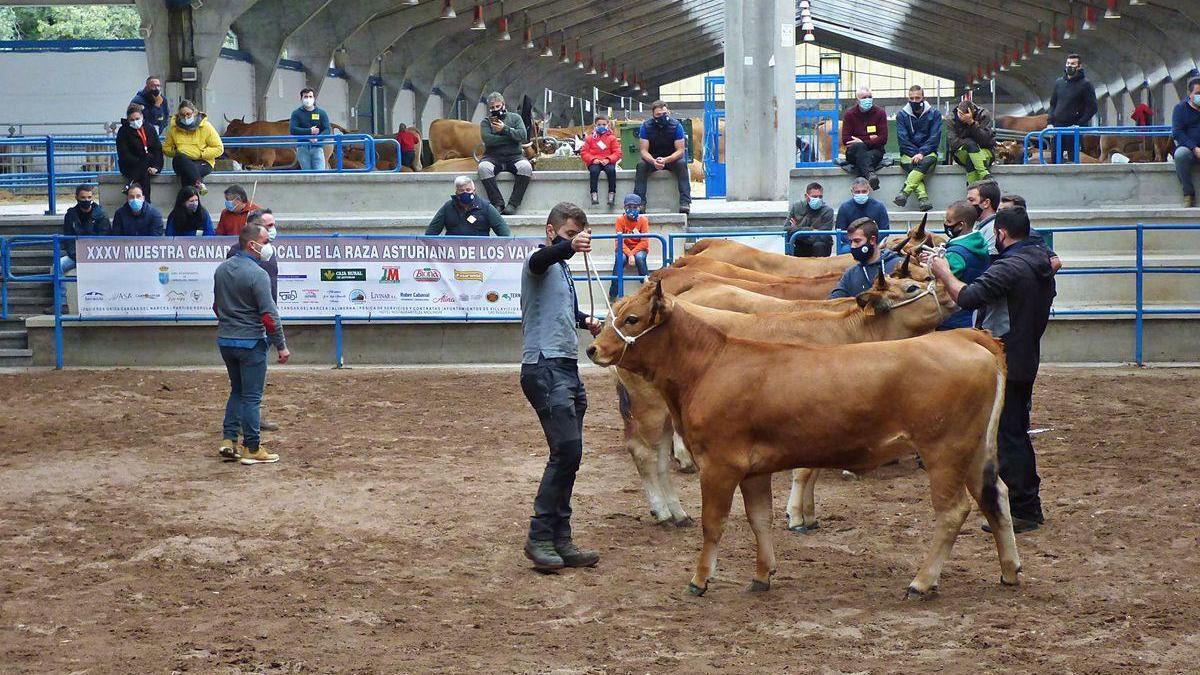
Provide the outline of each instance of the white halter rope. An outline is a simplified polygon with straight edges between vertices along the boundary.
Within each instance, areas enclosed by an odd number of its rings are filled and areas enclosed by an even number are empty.
[[[936,280],[931,280],[927,285],[925,290],[913,297],[895,304],[891,305],[889,309],[895,309],[914,302],[926,296],[933,295],[937,305],[939,317],[939,320],[943,312],[940,301],[936,299]]]
[[[599,277],[598,273],[594,272],[589,253],[584,252],[585,267],[588,278],[590,307],[592,316],[595,316],[594,292],[593,284],[598,288],[605,302],[607,310],[607,320],[612,328],[625,344],[621,356],[623,357],[625,349],[634,344],[636,340],[654,329],[657,325],[650,327],[638,334],[633,336],[627,335],[618,327],[613,309]],[[616,360],[620,362],[620,357]]]

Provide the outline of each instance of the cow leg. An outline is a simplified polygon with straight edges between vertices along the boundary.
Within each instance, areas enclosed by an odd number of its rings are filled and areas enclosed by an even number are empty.
[[[674,516],[668,504],[668,499],[662,487],[662,477],[667,473],[659,468],[660,440],[669,416],[661,402],[652,399],[658,395],[650,393],[647,384],[634,375],[615,369],[620,410],[625,428],[626,446],[643,481],[643,486],[655,521],[660,524],[674,520]],[[627,383],[622,377],[630,378]]]
[[[659,481],[660,477],[658,451],[655,445],[649,442],[637,432],[631,434],[627,442],[627,447],[642,480],[644,490],[650,505],[651,514],[657,523],[662,524],[670,522],[674,519]]]
[[[745,478],[740,486],[743,497],[747,519],[755,536],[757,548],[757,554],[755,576],[747,590],[751,592],[763,592],[770,589],[770,580],[776,571],[776,561],[771,530],[772,510],[771,473]]]
[[[818,469],[799,468],[792,471],[793,482],[787,509],[788,527],[792,532],[807,533],[820,527],[815,515],[815,487]]]
[[[701,470],[702,526],[704,541],[694,575],[688,587],[688,592],[699,597],[707,591],[709,581],[715,574],[717,550],[730,509],[735,490],[742,477],[741,473],[728,466],[713,466],[711,462],[707,462]]]
[[[932,497],[936,517],[933,541],[920,570],[907,589],[906,598],[929,598],[937,589],[941,571],[957,536],[970,511],[970,505],[964,486],[963,470],[958,466],[939,463],[938,467],[930,466],[926,469],[930,476]],[[943,451],[932,456],[952,458],[954,454]]]
[[[683,508],[673,485],[670,468],[670,460],[673,443],[673,435],[671,429],[670,416],[665,422],[660,435],[655,443],[657,448],[657,461],[658,483],[667,508],[675,525],[681,527],[691,526],[694,522]]]
[[[672,453],[675,459],[679,464],[679,470],[684,473],[695,473],[697,469],[693,458],[687,448],[685,443],[682,438],[678,433],[673,431],[673,446]]]
[[[1021,567],[1008,501],[1008,489],[997,474],[997,464],[994,458],[985,462],[982,471],[972,470],[967,480],[968,488],[988,523],[994,537],[1002,572],[1001,584],[1014,586],[1019,583],[1019,574]]]

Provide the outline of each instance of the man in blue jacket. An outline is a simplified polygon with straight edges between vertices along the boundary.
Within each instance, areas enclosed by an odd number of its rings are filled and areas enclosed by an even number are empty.
[[[142,105],[144,118],[156,129],[159,139],[164,136],[170,117],[169,105],[162,91],[161,77],[156,76],[149,76],[146,81],[143,89],[135,94],[130,103]]]
[[[289,125],[289,133],[294,136],[308,136],[327,135],[332,133],[328,115],[324,110],[315,106],[315,91],[310,88],[305,88],[300,91],[301,106],[292,112]],[[297,159],[302,170],[322,170],[326,168],[323,144],[315,140],[300,141],[296,147]]]
[[[81,184],[75,188],[76,206],[69,208],[64,216],[63,235],[70,237],[79,237],[106,236],[110,234],[111,224],[100,204],[93,201],[94,192],[92,186]],[[60,258],[60,270],[64,273],[76,268],[76,239],[70,239],[63,242],[64,255]]]
[[[855,297],[871,288],[880,273],[890,274],[903,259],[891,250],[879,247],[879,226],[871,218],[861,218],[849,224],[848,233],[850,244],[850,252],[857,264],[847,269],[835,287],[829,294],[828,299]]]
[[[112,233],[116,236],[148,236],[161,237],[164,233],[164,222],[161,213],[151,204],[146,201],[142,189],[138,184],[134,183],[128,189],[126,195],[127,202],[114,213]]]
[[[879,201],[871,197],[872,188],[866,178],[858,177],[853,180],[851,186],[851,198],[840,205],[837,211],[836,229],[848,231],[850,224],[862,218],[868,218],[877,224],[879,229],[888,229],[890,220],[886,207]],[[849,252],[850,248],[846,241],[846,235],[838,235],[838,253],[843,254]]]
[[[909,196],[914,193],[918,196],[920,211],[929,211],[932,206],[925,183],[926,176],[933,171],[938,162],[938,149],[941,142],[943,120],[940,111],[925,101],[922,87],[913,84],[908,93],[908,106],[902,107],[896,116],[896,127],[901,158],[900,163],[907,176],[904,186],[893,202],[898,206],[905,207]]]
[[[1188,95],[1186,100],[1181,100],[1175,107],[1172,114],[1172,135],[1176,145],[1173,157],[1178,177],[1184,193],[1183,205],[1190,208],[1195,206],[1195,190],[1193,181],[1192,170],[1200,156],[1200,77],[1188,80]]]

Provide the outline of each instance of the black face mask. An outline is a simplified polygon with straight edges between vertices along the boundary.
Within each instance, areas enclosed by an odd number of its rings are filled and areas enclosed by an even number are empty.
[[[982,216],[983,210],[982,206],[980,205],[974,205],[974,207],[977,213],[977,216]]]
[[[670,117],[667,113],[663,115],[654,117],[655,123],[660,126],[666,126],[670,121]]]
[[[923,102],[911,102],[910,100],[909,104],[911,110],[914,115],[919,115],[923,107]]]
[[[963,223],[958,223],[953,226],[944,225],[944,233],[947,237],[952,238],[959,236],[955,231],[957,229],[961,227]]]
[[[150,96],[155,97],[156,97],[161,93],[160,89],[154,88],[156,89],[148,89],[147,92]]]
[[[556,234],[552,240],[551,245],[556,245],[568,240],[562,236]]]
[[[79,209],[86,212],[91,210],[93,203],[91,200],[83,201],[85,200],[80,200],[76,202],[79,208]]]
[[[850,252],[853,258],[858,262],[865,265],[871,258],[875,251],[875,247],[871,243],[867,243],[861,246],[851,248]]]
[[[1069,78],[1073,78],[1080,72],[1080,68],[1071,67],[1067,67],[1064,69],[1065,75]]]

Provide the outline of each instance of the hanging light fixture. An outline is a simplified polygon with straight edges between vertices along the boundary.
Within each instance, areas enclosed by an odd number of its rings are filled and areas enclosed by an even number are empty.
[[[633,83],[633,92],[641,92],[642,88],[640,81],[637,77],[635,72]]]
[[[1143,0],[1129,0],[1129,6],[1142,6],[1146,4]]]
[[[406,0],[403,4],[411,6],[415,6],[415,5],[419,4],[419,0]]]
[[[570,64],[570,58],[568,54],[567,47],[564,40],[560,48],[560,63],[566,64]]]
[[[549,39],[544,39],[544,46],[542,51],[540,55],[542,57],[553,57],[554,55],[550,45]]]
[[[524,49],[529,50],[535,49],[535,45],[532,39],[532,33],[527,12],[524,16],[523,47]]]
[[[440,17],[442,19],[452,19],[457,17],[453,7],[452,0],[444,0],[443,7]]]
[[[629,87],[629,82],[627,78],[624,70],[622,70],[621,76],[621,80],[620,85],[624,87]]]
[[[1020,57],[1022,61],[1027,61],[1032,54],[1032,38],[1031,34],[1027,32],[1023,50]]]
[[[802,10],[806,10],[810,8],[810,4],[809,0],[802,0],[799,2],[799,6]]]
[[[1075,19],[1073,15],[1067,17],[1062,35],[1062,40],[1068,40],[1073,39],[1076,37],[1074,33],[1075,27]]]
[[[595,66],[594,57],[594,52],[592,48],[589,48],[589,66],[588,70],[586,74],[590,76],[594,76],[597,74],[597,70]]]
[[[1121,16],[1117,7],[1117,0],[1108,0],[1106,10],[1104,14],[1104,19],[1120,19]],[[1130,5],[1141,4],[1130,1]]]
[[[474,12],[474,18],[473,23],[470,29],[474,31],[487,31],[487,26],[484,20],[484,15],[482,1],[476,5]]]
[[[1058,31],[1056,27],[1056,21],[1052,23],[1049,40],[1047,44],[1047,49],[1061,49],[1062,45],[1058,41]]]
[[[815,27],[811,19],[806,19],[802,22],[801,29],[804,31],[809,32],[813,31]]]
[[[498,28],[499,30],[498,41],[511,41],[511,35],[509,31],[509,18],[505,15],[503,1],[500,4],[500,16],[498,20]]]
[[[1096,9],[1088,5],[1085,9],[1084,21],[1082,25],[1082,30],[1087,31],[1091,31],[1097,29],[1094,21],[1097,17],[1096,13]]]
[[[1021,60],[1022,52],[1021,48],[1020,43],[1018,43],[1013,53],[1011,61],[1011,68],[1021,68]]]
[[[620,82],[620,77],[619,72],[615,64],[613,66],[613,70],[611,74],[611,78],[614,83],[619,84]]]

